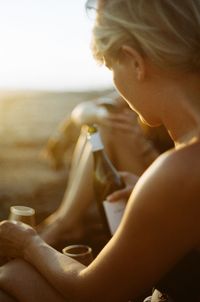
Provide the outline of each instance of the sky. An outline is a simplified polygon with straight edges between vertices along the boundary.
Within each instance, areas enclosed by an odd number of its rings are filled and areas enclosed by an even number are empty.
[[[112,73],[103,66],[99,66],[92,57],[90,46],[93,21],[87,15],[84,8],[85,0],[0,0],[0,89],[27,89],[50,90],[80,90],[112,88]]]

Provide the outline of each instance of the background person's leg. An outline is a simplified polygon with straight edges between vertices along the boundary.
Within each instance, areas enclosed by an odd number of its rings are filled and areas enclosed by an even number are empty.
[[[69,179],[65,193],[62,201],[59,208],[51,215],[44,220],[41,225],[38,226],[38,230],[45,241],[53,246],[57,242],[63,238],[63,233],[67,239],[67,236],[72,237],[73,229],[78,230],[78,224],[81,218],[85,214],[86,210],[93,201],[93,182],[92,178],[93,166],[92,154],[91,151],[90,146],[86,141],[86,136],[85,132],[81,132],[81,134],[76,145],[73,156]],[[70,230],[70,234],[66,233]]]

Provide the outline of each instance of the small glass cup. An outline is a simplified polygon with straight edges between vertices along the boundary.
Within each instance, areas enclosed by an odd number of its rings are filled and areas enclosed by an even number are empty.
[[[35,210],[33,208],[25,206],[11,206],[10,209],[10,213],[8,219],[9,220],[11,220],[20,221],[29,225],[33,227],[35,227],[36,223],[35,218]]]
[[[93,260],[93,255],[92,248],[87,245],[79,244],[75,244],[77,245],[70,245],[62,249],[62,253],[65,255],[70,257],[78,261],[86,266],[88,266]]]

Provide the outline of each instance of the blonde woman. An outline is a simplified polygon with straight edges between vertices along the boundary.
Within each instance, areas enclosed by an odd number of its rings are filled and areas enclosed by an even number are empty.
[[[94,57],[111,69],[116,88],[133,110],[137,112],[142,120],[152,126],[163,124],[168,130],[175,143],[175,148],[159,157],[140,178],[131,195],[121,224],[113,237],[91,265],[86,268],[78,263],[60,254],[43,242],[34,230],[22,224],[2,222],[0,228],[1,250],[4,255],[20,258],[8,263],[2,270],[0,281],[0,287],[4,292],[8,292],[20,301],[45,301],[34,289],[34,283],[40,288],[45,288],[45,295],[49,294],[49,301],[79,301],[96,302],[137,301],[137,297],[150,288],[154,288],[153,296],[148,301],[200,302],[199,286],[200,282],[200,221],[199,217],[200,209],[199,197],[200,193],[200,87],[200,0],[98,0],[97,15],[93,33],[93,47]],[[19,271],[26,272],[26,278],[22,275],[17,279]]]

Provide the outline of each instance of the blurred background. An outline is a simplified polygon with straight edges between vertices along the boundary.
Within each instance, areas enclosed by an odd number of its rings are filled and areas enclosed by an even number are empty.
[[[91,34],[93,21],[91,15],[87,15],[85,9],[85,0],[0,0],[0,36],[1,40],[0,55],[0,89],[29,89],[58,91],[75,90],[102,89],[111,85],[110,73],[104,68],[100,68],[93,59],[90,49]]]
[[[61,200],[67,182],[68,168],[57,171],[51,168],[41,156],[41,152],[50,136],[55,132],[58,125],[63,119],[68,117],[73,108],[81,101],[92,99],[105,94],[113,89],[111,74],[106,68],[98,66],[92,57],[90,45],[93,20],[87,16],[85,9],[85,0],[0,0],[0,39],[1,43],[0,52],[0,191],[0,219],[7,218],[10,205],[17,204],[33,206],[38,214],[38,222],[56,208]]]

